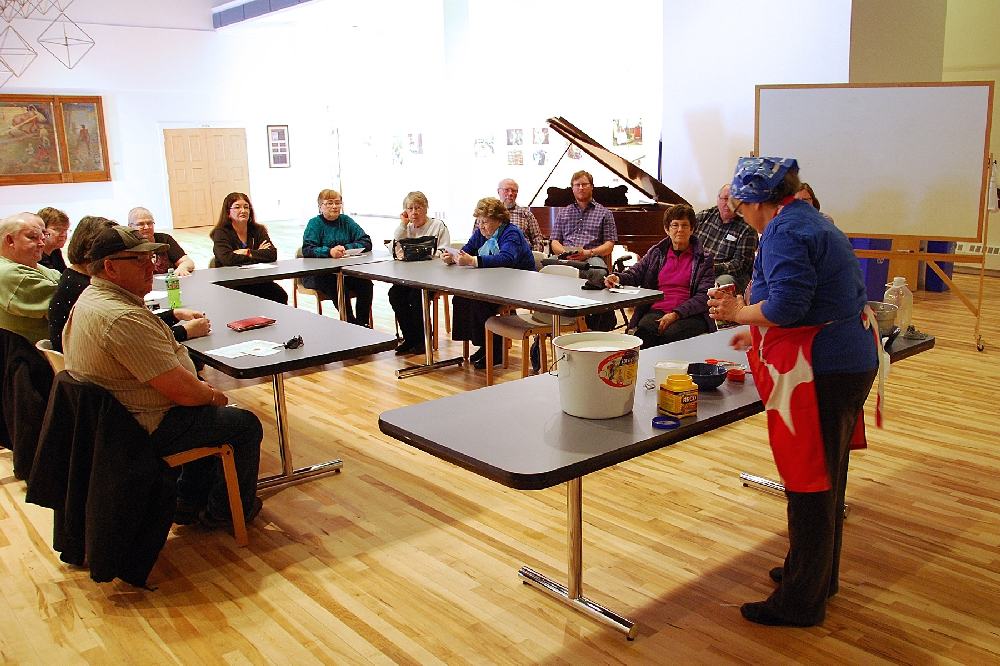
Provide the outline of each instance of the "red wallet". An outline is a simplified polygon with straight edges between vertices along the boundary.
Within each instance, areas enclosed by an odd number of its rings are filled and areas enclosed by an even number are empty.
[[[227,324],[228,327],[238,332],[241,332],[265,327],[275,323],[275,319],[262,316],[257,316],[234,321]]]

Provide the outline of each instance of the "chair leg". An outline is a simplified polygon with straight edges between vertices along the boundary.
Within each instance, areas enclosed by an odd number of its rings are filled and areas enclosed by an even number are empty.
[[[439,347],[438,328],[439,330],[439,317],[438,298],[433,299],[432,336],[432,348],[436,351]]]
[[[529,344],[530,336],[523,336],[521,343],[521,377],[524,378],[530,375],[530,371]]]
[[[228,493],[235,539],[239,548],[248,546],[248,540],[242,503],[240,496],[237,476],[233,454],[233,450],[230,445],[226,444],[220,447],[219,455],[221,459]]]
[[[221,459],[228,495],[234,530],[234,535],[238,546],[243,547],[248,546],[248,540],[241,498],[240,498],[238,482],[232,448],[230,444],[224,444],[218,447],[199,447],[168,456],[164,456],[164,461],[171,467],[176,467],[192,461],[211,456],[217,456]]]
[[[485,352],[486,382],[486,386],[492,386],[494,377],[493,366],[493,354],[494,350],[493,339],[493,332],[489,330],[486,331]]]
[[[296,308],[298,307],[297,297],[298,295],[298,286],[297,284],[293,284],[293,307]]]
[[[446,331],[450,334],[452,331],[452,327],[450,310],[449,303],[449,298],[447,294],[443,294],[443,305],[444,309],[445,323]]]
[[[549,336],[542,335],[540,339],[540,364],[541,362],[540,372],[547,372],[549,368],[548,357],[548,350]]]
[[[322,307],[322,299],[317,291],[316,301],[317,299],[317,312],[320,316],[321,315],[323,314]]]
[[[468,363],[470,356],[470,340],[463,340],[463,359]]]

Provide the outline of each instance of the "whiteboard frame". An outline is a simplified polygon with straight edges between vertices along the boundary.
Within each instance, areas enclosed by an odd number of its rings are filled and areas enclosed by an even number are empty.
[[[760,111],[762,90],[829,89],[856,89],[860,88],[881,89],[907,87],[984,87],[988,88],[985,131],[983,139],[982,172],[980,187],[979,206],[975,237],[966,236],[886,233],[850,232],[847,236],[871,238],[918,238],[922,240],[932,240],[980,242],[984,240],[985,232],[984,228],[989,175],[990,137],[992,126],[994,81],[957,81],[955,82],[920,82],[861,84],[794,84],[760,85],[755,87],[755,110],[754,155],[760,155]]]

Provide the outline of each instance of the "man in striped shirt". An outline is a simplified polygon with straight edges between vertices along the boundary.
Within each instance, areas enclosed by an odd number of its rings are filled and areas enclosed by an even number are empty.
[[[89,253],[91,282],[78,299],[62,332],[66,369],[76,380],[94,383],[110,391],[149,433],[155,450],[165,456],[200,447],[226,444],[232,445],[246,523],[253,521],[262,505],[255,493],[263,428],[254,413],[228,406],[227,396],[199,378],[185,347],[175,340],[170,328],[144,306],[143,298],[152,289],[154,253],[164,251],[167,245],[148,241],[138,230],[117,226],[100,232]],[[231,520],[228,497],[221,464],[211,457],[185,464],[177,483],[178,500],[175,522],[183,524],[199,521],[206,527],[221,527]]]
[[[498,186],[498,196],[510,214],[510,221],[522,231],[533,251],[544,252],[546,240],[543,236],[537,221],[529,207],[517,205],[516,201],[519,190],[518,184],[512,179],[501,180]],[[473,235],[479,227],[478,220],[474,222]]]

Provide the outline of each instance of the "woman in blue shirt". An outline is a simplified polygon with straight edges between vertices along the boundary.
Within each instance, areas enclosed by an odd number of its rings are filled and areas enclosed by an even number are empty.
[[[510,222],[510,214],[502,202],[495,198],[489,197],[479,200],[473,214],[477,219],[478,227],[470,239],[458,254],[445,253],[442,258],[445,263],[480,268],[505,267],[533,271],[537,270],[533,253],[522,231]],[[481,348],[469,357],[476,369],[485,369],[487,361],[485,357],[485,322],[496,314],[500,306],[484,301],[455,296],[453,300],[452,336],[454,340],[468,340]],[[493,350],[502,350],[502,339],[496,335]],[[495,358],[494,364],[500,363],[501,358]]]
[[[368,234],[350,217],[342,213],[343,203],[340,193],[331,189],[323,189],[318,196],[319,215],[309,220],[303,235],[302,253],[305,258],[342,258],[347,250],[359,249],[369,253],[372,249],[372,243]],[[345,276],[344,285],[349,297],[345,299],[346,317],[347,322],[368,327],[373,299],[373,282],[367,279]],[[322,274],[302,278],[303,285],[307,288],[321,291],[333,300],[334,304],[338,303],[337,277],[333,274]],[[353,295],[357,298],[356,308],[352,309],[349,296]]]
[[[752,622],[774,626],[811,626],[824,622],[827,598],[837,593],[845,490],[852,437],[879,366],[877,325],[869,308],[859,263],[846,236],[807,202],[793,196],[802,188],[796,160],[778,158],[740,158],[731,187],[730,207],[762,235],[755,263],[748,302],[718,291],[710,291],[709,316],[752,326],[735,334],[733,346],[747,350],[757,387],[767,407],[769,439],[788,499],[789,549],[783,566],[772,569],[769,575],[779,586],[766,601],[743,604],[741,614]]]

